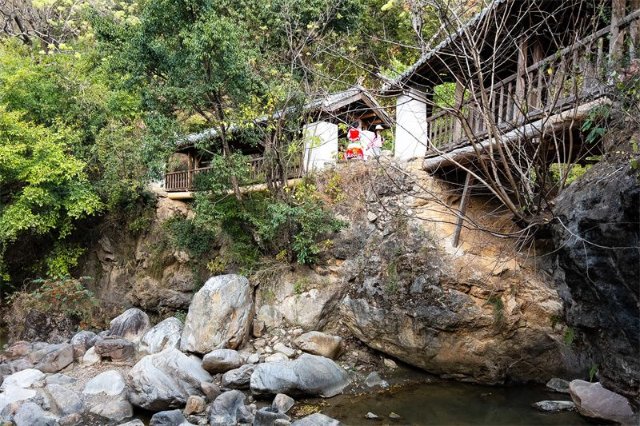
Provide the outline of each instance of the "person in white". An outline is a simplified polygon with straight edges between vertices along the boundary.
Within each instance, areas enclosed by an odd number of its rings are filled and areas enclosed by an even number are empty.
[[[362,130],[360,136],[360,141],[363,151],[364,155],[364,159],[367,160],[374,153],[372,151],[375,135],[373,132],[366,130]]]
[[[371,155],[374,157],[379,157],[381,154],[381,150],[384,142],[384,138],[382,137],[381,132],[384,128],[380,125],[376,125],[375,130],[375,134],[372,143],[371,151]]]

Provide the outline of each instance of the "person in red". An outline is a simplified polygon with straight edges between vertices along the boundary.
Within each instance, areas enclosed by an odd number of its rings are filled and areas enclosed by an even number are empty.
[[[347,137],[349,141],[346,152],[346,156],[347,160],[354,159],[364,159],[364,152],[360,141],[362,126],[361,120],[356,121],[349,129],[347,133]]]

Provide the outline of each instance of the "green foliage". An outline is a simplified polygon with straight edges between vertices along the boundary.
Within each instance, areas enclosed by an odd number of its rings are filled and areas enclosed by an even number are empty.
[[[174,317],[176,318],[184,324],[186,320],[187,314],[187,312],[183,310],[179,310],[174,313]]]
[[[491,295],[487,301],[493,308],[494,322],[497,326],[498,325],[502,324],[504,320],[504,303],[499,295]]]
[[[215,234],[205,229],[198,226],[193,220],[178,216],[176,216],[163,223],[168,232],[170,237],[170,242],[175,249],[186,251],[191,257],[198,258],[205,256],[213,249],[215,241]]]
[[[597,364],[593,364],[590,368],[588,373],[590,382],[593,382],[599,370],[599,368]]]
[[[549,166],[549,171],[551,175],[552,181],[557,183],[561,182],[563,177],[566,172],[566,179],[565,184],[569,185],[584,175],[588,171],[591,166],[590,164],[584,165],[576,164],[554,163]]]
[[[86,249],[75,246],[68,246],[59,242],[47,257],[45,261],[47,268],[47,276],[56,279],[61,279],[70,276],[70,272],[73,267],[77,266],[79,258],[85,253]]]
[[[575,339],[575,330],[571,327],[567,327],[564,332],[563,339],[566,345],[572,345]]]
[[[581,128],[581,131],[586,133],[585,143],[593,143],[601,139],[606,134],[607,128],[607,122],[611,114],[611,107],[608,105],[602,105],[594,108],[590,111]]]

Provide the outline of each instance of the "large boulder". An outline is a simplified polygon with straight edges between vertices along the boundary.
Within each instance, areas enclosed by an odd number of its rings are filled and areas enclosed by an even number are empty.
[[[121,373],[115,370],[108,370],[96,376],[87,382],[82,393],[88,395],[95,395],[102,394],[113,397],[126,393],[126,389],[127,387],[124,378]]]
[[[342,424],[337,420],[333,419],[327,416],[320,413],[315,413],[293,422],[291,426],[339,426]]]
[[[249,388],[251,376],[256,366],[251,364],[247,364],[233,370],[231,370],[223,374],[222,379],[222,386],[229,388],[236,389],[247,389]]]
[[[634,413],[632,408],[626,398],[605,388],[599,383],[592,383],[581,380],[574,380],[570,383],[569,392],[578,412],[587,417],[617,422],[624,424],[637,424],[637,417],[634,421]]]
[[[30,360],[35,364],[35,368],[45,373],[54,373],[59,371],[66,367],[73,362],[74,358],[73,345],[66,343],[48,345],[41,349],[34,352],[29,355]]]
[[[154,414],[150,419],[149,426],[176,426],[189,425],[181,410],[177,409],[176,410],[162,411]]]
[[[232,390],[223,393],[216,398],[210,406],[209,417],[209,423],[216,426],[233,425],[243,420],[249,420],[250,414],[244,404],[245,400],[245,395],[241,392],[236,390]]]
[[[107,420],[109,423],[114,422],[120,422],[133,416],[133,407],[125,398],[118,398],[116,399],[111,399],[96,403],[90,407],[89,411],[93,414]]]
[[[10,375],[5,378],[0,387],[0,391],[6,391],[7,389],[16,387],[21,388],[30,388],[33,384],[45,379],[45,375],[42,371],[35,369],[26,369]]]
[[[95,353],[100,356],[101,359],[107,359],[116,362],[122,362],[131,361],[135,355],[135,346],[131,341],[117,336],[108,336],[103,338],[99,338],[94,345]]]
[[[295,343],[301,350],[312,354],[334,359],[339,355],[342,342],[342,338],[338,336],[334,336],[316,331],[310,331],[312,332],[305,333],[295,339]]]
[[[38,405],[32,402],[27,402],[22,404],[15,415],[13,421],[16,426],[53,426],[58,423],[56,418],[49,413],[47,413]]]
[[[233,349],[237,348],[248,338],[253,303],[251,286],[247,278],[238,275],[230,274],[210,278],[194,296],[190,306],[184,327],[180,346],[181,350],[195,353],[204,354],[216,349],[227,347]]]
[[[148,354],[152,354],[160,352],[165,349],[170,348],[178,348],[183,326],[181,321],[174,317],[170,317],[157,324],[146,332],[140,340],[140,351]]]
[[[199,361],[186,355],[174,348],[169,348],[159,353],[143,357],[130,371],[128,375],[130,390],[129,398],[132,404],[150,410],[159,411],[183,406],[190,395],[203,395],[200,385],[201,382],[211,382],[212,378],[208,372],[203,369]]]
[[[202,365],[204,369],[211,373],[224,373],[230,370],[240,367],[243,363],[243,358],[237,351],[230,349],[217,349],[204,356]]]
[[[260,395],[274,395],[280,393],[292,395],[299,395],[331,397],[340,393],[351,382],[348,373],[333,361],[327,358],[303,353],[297,360],[259,364],[255,369],[250,380],[250,387],[253,394]]]
[[[70,342],[73,347],[74,359],[80,359],[83,357],[87,350],[91,348],[95,343],[98,337],[96,334],[90,331],[80,331],[73,336]]]
[[[64,386],[56,384],[49,384],[45,388],[55,405],[60,415],[64,416],[75,413],[82,413],[84,410],[84,404],[80,395],[74,391]]]
[[[141,338],[145,331],[149,328],[150,324],[149,318],[147,314],[138,308],[130,308],[112,320],[110,324],[109,335],[112,336],[118,336],[133,342],[137,342]]]

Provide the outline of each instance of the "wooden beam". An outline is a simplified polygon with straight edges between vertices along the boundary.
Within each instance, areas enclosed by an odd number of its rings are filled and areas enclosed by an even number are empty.
[[[622,52],[624,44],[624,32],[620,32],[619,28],[620,22],[625,16],[626,0],[611,0],[612,7],[611,8],[611,34],[609,52],[610,60],[615,63],[620,56]]]
[[[457,222],[454,234],[452,243],[454,247],[457,247],[459,243],[459,240],[464,219],[469,201],[471,189],[472,184],[474,179],[471,173],[467,172],[462,196],[460,204]]]

